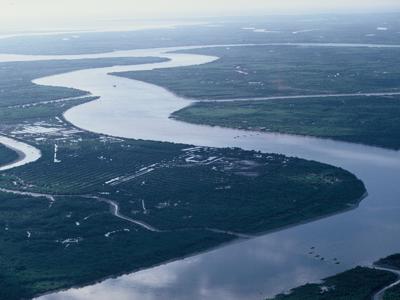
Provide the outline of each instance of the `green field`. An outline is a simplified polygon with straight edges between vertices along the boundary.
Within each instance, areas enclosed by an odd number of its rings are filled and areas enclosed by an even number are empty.
[[[371,299],[372,295],[395,280],[397,276],[392,273],[364,267],[357,267],[353,269],[328,278],[324,279],[322,283],[314,284],[308,284],[294,289],[288,294],[277,295],[274,300],[347,300],[364,300]]]
[[[186,122],[236,128],[269,132],[275,132],[319,137],[377,146],[394,149],[400,149],[400,102],[399,97],[349,97],[344,98],[294,99],[261,101],[257,102],[253,101],[217,102],[198,103],[174,113],[172,117]]]
[[[136,72],[122,72],[117,75],[149,82],[165,87],[177,94],[186,98],[212,100],[279,96],[370,92],[399,91],[400,70],[396,67],[400,64],[400,49],[336,47],[268,46],[254,46],[252,47],[232,47],[186,50],[181,52],[218,56],[220,59],[212,63],[196,66]]]

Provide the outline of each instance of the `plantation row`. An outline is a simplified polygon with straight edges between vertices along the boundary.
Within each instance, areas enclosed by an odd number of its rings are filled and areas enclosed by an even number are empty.
[[[134,173],[143,167],[161,161],[166,161],[170,160],[179,153],[181,146],[169,145],[163,145],[155,143],[137,143],[129,142],[125,143],[117,142],[103,142],[95,138],[74,143],[68,141],[63,143],[57,142],[58,147],[57,158],[62,162],[58,163],[54,163],[54,145],[51,141],[46,144],[40,146],[42,150],[42,158],[34,164],[28,165],[22,167],[11,171],[0,177],[0,182],[6,186],[11,188],[11,181],[19,178],[23,180],[25,185],[32,185],[33,190],[47,193],[64,194],[80,194],[94,192],[107,191],[113,188],[105,184],[108,180],[120,176]]]

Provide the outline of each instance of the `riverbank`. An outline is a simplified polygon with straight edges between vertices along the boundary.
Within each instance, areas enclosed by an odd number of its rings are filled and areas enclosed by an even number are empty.
[[[362,300],[370,298],[374,300],[393,300],[399,298],[400,268],[399,259],[400,255],[396,254],[375,262],[373,266],[369,267],[357,267],[334,276],[323,279],[321,283],[308,284],[293,289],[284,294],[281,294],[271,299],[277,300],[306,299],[314,300],[333,299],[339,299],[346,298],[354,300]]]
[[[321,283],[309,284],[299,287],[293,289],[286,294],[281,294],[269,300],[294,300],[305,299],[309,300],[340,299],[363,300],[370,298],[376,299],[372,296],[384,287],[392,283],[397,279],[396,275],[389,271],[365,267],[357,267],[348,271],[323,279]]]
[[[330,97],[321,98],[304,96],[296,99],[285,99],[257,100],[229,101],[199,102],[174,113],[172,117],[178,120],[196,124],[218,126],[263,132],[274,132],[310,136],[383,147],[396,150],[400,149],[400,120],[398,116],[400,109],[400,104],[398,96],[389,94],[385,96],[367,96],[355,95],[351,97],[337,95]]]

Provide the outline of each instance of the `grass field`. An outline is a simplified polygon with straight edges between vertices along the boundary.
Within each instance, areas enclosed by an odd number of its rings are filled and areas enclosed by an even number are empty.
[[[121,76],[150,82],[167,88],[179,95],[188,98],[211,100],[278,96],[324,94],[393,91],[400,91],[398,84],[400,73],[397,67],[400,63],[400,49],[336,47],[253,46],[251,47],[231,47],[199,49],[181,52],[211,55],[221,58],[217,61],[204,65],[148,71],[117,73]]]
[[[301,99],[273,100],[256,102],[252,101],[236,102],[222,102],[198,103],[174,113],[173,118],[191,123],[213,125],[268,132],[275,132],[302,135],[306,135],[339,140],[396,149],[400,149],[400,102],[399,97],[347,97],[349,98]]]

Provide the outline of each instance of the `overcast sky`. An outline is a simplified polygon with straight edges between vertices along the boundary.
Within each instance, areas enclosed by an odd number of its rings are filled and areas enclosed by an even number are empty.
[[[153,18],[166,18],[208,16],[217,16],[275,14],[288,14],[328,12],[363,12],[386,11],[400,11],[400,0],[0,0],[0,25],[3,29],[11,27],[29,28],[38,24],[52,24],[67,23],[105,19],[130,18],[134,19]]]

